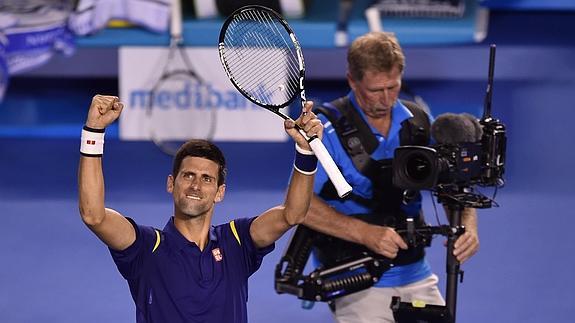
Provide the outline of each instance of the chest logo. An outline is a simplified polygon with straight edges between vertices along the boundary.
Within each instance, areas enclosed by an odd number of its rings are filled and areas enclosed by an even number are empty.
[[[216,248],[212,250],[212,252],[213,256],[216,262],[218,262],[222,261],[223,257],[221,252],[219,248]]]

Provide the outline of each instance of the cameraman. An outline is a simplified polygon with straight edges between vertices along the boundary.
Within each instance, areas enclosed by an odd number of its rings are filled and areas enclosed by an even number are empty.
[[[323,142],[353,190],[352,195],[342,199],[338,197],[324,170],[320,168],[316,176],[315,191],[307,217],[303,224],[322,233],[362,245],[377,253],[394,260],[395,266],[384,273],[380,280],[371,288],[336,299],[334,313],[336,322],[394,322],[390,305],[392,296],[399,296],[404,301],[421,300],[428,304],[445,305],[437,285],[438,279],[425,259],[423,246],[410,247],[394,229],[400,227],[409,216],[422,226],[424,222],[421,211],[421,196],[418,191],[412,199],[405,201],[402,196],[402,192],[391,184],[391,162],[395,148],[401,145],[429,145],[430,116],[412,104],[398,100],[405,63],[405,57],[397,40],[392,34],[381,32],[371,32],[356,39],[349,48],[347,56],[348,65],[347,78],[351,90],[348,95],[325,105],[319,116],[325,126]],[[461,223],[467,229],[455,243],[454,254],[460,262],[464,262],[477,252],[479,246],[475,209],[463,209]],[[341,125],[347,123],[347,128],[363,129],[374,139],[368,144],[361,138],[349,138],[342,134]],[[368,157],[361,159],[362,154]]]

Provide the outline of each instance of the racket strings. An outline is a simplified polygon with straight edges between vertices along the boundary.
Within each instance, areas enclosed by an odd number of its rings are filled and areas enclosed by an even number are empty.
[[[229,54],[233,55],[230,63],[238,66],[234,75],[239,80],[244,80],[248,81],[247,86],[250,81],[263,81],[266,83],[271,79],[276,79],[283,76],[284,72],[276,68],[278,64],[265,70],[261,70],[255,78],[253,75],[253,70],[251,64],[239,64],[248,60],[253,60],[253,64],[267,60],[275,62],[281,62],[285,58],[286,54],[275,51],[271,54],[269,53],[265,53],[263,49],[256,51],[252,49],[236,48],[238,49],[231,49]],[[298,71],[293,69],[294,68],[288,65],[287,66],[293,74]],[[237,63],[233,61],[237,59]]]
[[[247,11],[237,15],[227,28],[224,40],[225,47],[224,52],[225,60],[231,76],[239,86],[251,96],[265,104],[280,106],[289,101],[299,89],[298,85],[299,73],[300,68],[297,49],[289,34],[277,19],[266,13]]]
[[[217,110],[210,106],[207,100],[208,95],[204,81],[196,72],[192,63],[183,46],[171,44],[166,54],[162,56],[163,63],[160,76],[154,78],[147,100],[146,117],[145,123],[152,141],[161,151],[169,155],[174,155],[182,143],[191,138],[198,138],[210,140],[214,138],[217,126]]]
[[[273,100],[274,95],[280,94],[281,98],[279,103],[283,103],[290,99],[297,90],[295,73],[297,73],[297,70],[290,71],[291,73],[286,76],[285,66],[283,68],[280,66],[284,55],[278,53],[274,55],[268,55],[266,58],[276,62],[275,66],[270,66],[269,71],[263,70],[254,76],[249,70],[244,71],[251,74],[239,75],[237,80],[244,79],[243,86],[248,91],[256,94],[255,96],[259,98],[266,103],[273,103],[278,100]],[[289,75],[294,75],[294,77],[290,79]],[[289,79],[286,82],[286,77]]]
[[[154,143],[164,151],[173,149],[165,147],[178,147],[174,142],[179,143],[190,138],[212,139],[215,134],[217,119],[217,112],[214,108],[205,106],[206,102],[201,101],[206,95],[202,80],[198,79],[195,75],[183,70],[179,72],[173,72],[158,81],[151,90],[146,114],[150,136]]]
[[[275,62],[285,62],[291,74],[297,75],[298,71],[294,61],[296,59],[295,54],[291,52],[284,40],[285,48],[279,48],[273,45],[269,39],[263,38],[261,31],[267,30],[260,26],[259,30],[246,30],[246,25],[239,27],[241,32],[243,32],[256,42],[256,48],[261,49],[255,52],[249,47],[245,49],[240,48],[239,51],[232,49],[230,54],[234,56],[232,59],[236,58],[241,61],[245,61],[246,57],[249,57],[256,62],[268,61]],[[263,80],[258,77],[253,77],[253,71],[248,64],[236,64],[238,68],[236,75],[238,80],[240,79],[253,80],[252,84],[248,83],[244,85],[248,88],[257,81],[263,81],[268,84],[270,79],[275,80],[282,77],[284,73],[276,68],[278,66],[272,66],[271,70],[275,72],[269,73],[264,70],[260,71],[259,75],[264,76]],[[276,50],[272,52],[272,55],[264,50],[268,48],[276,48],[281,50],[281,52]],[[292,60],[285,60],[284,58],[292,56]],[[244,53],[246,51],[249,53]]]
[[[185,51],[185,48],[176,44],[171,44],[167,54],[167,58],[163,65],[162,73],[159,80],[163,80],[177,74],[188,74],[192,77],[197,79],[202,82],[203,82],[200,76],[196,73],[190,60],[188,56]],[[172,65],[176,65],[177,61],[177,56],[179,56],[179,60],[183,63],[183,67],[179,66],[175,67]]]
[[[261,41],[259,42],[260,48],[266,48],[266,46],[272,48],[281,48],[285,57],[291,58],[291,60],[287,60],[288,66],[287,66],[293,74],[298,74],[297,53],[295,47],[292,41],[287,41],[286,38],[290,36],[280,23],[275,20],[266,13],[264,18],[262,12],[256,12],[258,18],[251,15],[253,19],[265,24],[259,29],[265,29],[273,31],[265,34],[273,37],[263,38],[261,33],[257,33],[258,37]],[[282,43],[278,46],[279,41]],[[273,44],[271,40],[274,40]],[[262,47],[261,44],[265,44]]]

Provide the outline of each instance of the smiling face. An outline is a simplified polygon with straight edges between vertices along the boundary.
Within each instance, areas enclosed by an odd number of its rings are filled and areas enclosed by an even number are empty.
[[[215,203],[220,202],[223,198],[225,190],[225,184],[218,185],[219,165],[214,161],[200,157],[196,157],[188,156],[183,159],[176,177],[172,175],[168,176],[167,191],[173,195],[174,205],[174,212],[176,217],[193,218],[201,217],[212,213]]]
[[[398,67],[394,67],[388,72],[380,72],[366,71],[360,80],[355,79],[348,72],[348,82],[356,97],[357,101],[361,108],[368,117],[376,119],[383,118],[390,118],[391,112],[393,106],[397,100],[401,89],[401,81],[402,73]]]

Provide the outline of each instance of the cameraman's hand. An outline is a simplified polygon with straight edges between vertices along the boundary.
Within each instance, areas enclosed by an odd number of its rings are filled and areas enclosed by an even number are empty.
[[[454,248],[453,254],[461,264],[466,261],[474,255],[478,251],[479,247],[479,239],[476,230],[467,230],[455,241]]]
[[[361,235],[363,238],[362,244],[371,250],[388,258],[393,259],[397,256],[399,249],[408,249],[407,245],[401,237],[393,228],[368,224],[366,223],[362,230]]]
[[[479,242],[477,222],[477,218],[476,209],[472,208],[465,208],[462,212],[461,220],[461,224],[465,227],[465,232],[455,241],[454,246],[453,254],[460,263],[462,263],[466,261],[474,255],[478,251],[479,247]]]

